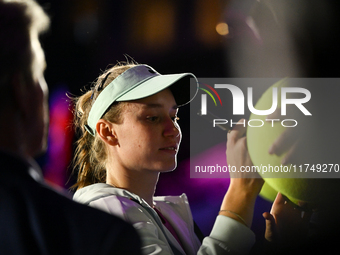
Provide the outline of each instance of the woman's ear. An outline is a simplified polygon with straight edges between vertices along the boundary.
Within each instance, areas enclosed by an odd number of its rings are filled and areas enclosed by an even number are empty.
[[[109,145],[114,146],[118,145],[118,141],[114,128],[114,124],[110,122],[103,119],[101,119],[97,122],[96,127],[96,131],[97,133],[103,141]]]

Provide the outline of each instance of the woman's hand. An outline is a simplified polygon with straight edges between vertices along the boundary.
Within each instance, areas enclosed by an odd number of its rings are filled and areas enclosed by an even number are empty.
[[[290,127],[285,129],[279,137],[275,140],[271,146],[268,151],[269,154],[274,154],[280,156],[285,153],[286,153],[281,162],[283,164],[301,164],[301,151],[306,148],[302,148],[301,135],[302,131],[299,126],[293,127],[295,128]],[[275,112],[266,117],[269,119],[280,119],[281,117],[279,108]],[[297,119],[297,113],[295,110],[290,118]]]
[[[249,167],[250,170],[253,165],[249,153],[248,153],[246,137],[244,136],[246,132],[246,128],[241,124],[236,126],[232,131],[228,133],[227,148],[226,154],[227,156],[227,162],[230,167],[230,177],[231,179],[230,188],[241,189],[256,197],[260,191],[264,182],[260,176],[257,172],[246,172],[244,167]],[[245,122],[244,118],[237,123],[243,123]],[[232,169],[236,171],[234,173]]]
[[[243,167],[247,166],[251,167],[253,165],[248,152],[245,135],[246,129],[241,123],[245,123],[245,120],[240,120],[233,130],[228,134],[227,149],[227,162],[231,169],[235,169],[235,172],[230,172],[230,179],[231,179],[229,188],[224,198],[221,208],[220,214],[230,217],[250,227],[252,222],[253,212],[256,198],[261,189],[264,182],[260,176],[256,173],[242,172]]]

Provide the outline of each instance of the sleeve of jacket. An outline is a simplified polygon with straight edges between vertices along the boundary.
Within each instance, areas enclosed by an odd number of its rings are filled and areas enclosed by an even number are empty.
[[[233,219],[222,215],[218,215],[216,220],[211,233],[208,237],[204,238],[202,245],[199,250],[198,254],[203,255],[210,254],[208,255],[227,254],[237,255],[242,254],[248,254],[255,242],[255,234],[247,227]]]

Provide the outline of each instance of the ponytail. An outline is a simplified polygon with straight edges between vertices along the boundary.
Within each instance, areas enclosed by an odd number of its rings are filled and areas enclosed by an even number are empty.
[[[106,183],[106,171],[107,151],[106,146],[97,133],[93,136],[85,130],[85,125],[87,122],[88,116],[95,99],[97,98],[101,91],[98,91],[98,87],[104,80],[105,84],[102,86],[105,87],[109,84],[122,73],[135,65],[133,64],[124,65],[118,64],[105,72],[98,78],[93,89],[86,92],[81,96],[72,100],[75,102],[74,119],[74,124],[76,132],[79,138],[76,143],[75,156],[73,162],[74,168],[73,172],[78,171],[77,182],[71,187],[79,189],[95,183]],[[124,102],[114,102],[102,118],[108,121],[115,123],[121,122],[121,114],[123,107],[126,103]]]

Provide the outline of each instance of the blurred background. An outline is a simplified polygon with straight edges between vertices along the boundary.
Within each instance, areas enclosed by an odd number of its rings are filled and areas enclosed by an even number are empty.
[[[333,37],[338,36],[338,6],[328,5],[328,1],[310,1],[274,0],[257,1],[195,0],[130,0],[126,1],[108,0],[38,0],[52,19],[51,29],[42,37],[42,43],[45,50],[47,62],[46,79],[50,89],[50,128],[48,153],[39,159],[46,180],[57,187],[68,189],[73,183],[71,161],[76,137],[72,127],[72,106],[66,95],[80,95],[84,86],[90,87],[92,82],[109,66],[121,61],[133,59],[139,63],[144,63],[153,67],[161,74],[187,72],[192,72],[198,77],[284,77],[288,75],[295,77],[338,77],[339,60],[334,63],[329,59],[338,60],[337,50],[338,46]],[[161,175],[156,195],[179,195],[186,192],[192,209],[194,218],[205,235],[209,234],[224,195],[229,185],[229,179],[191,179],[188,166],[190,152],[189,111],[188,106],[182,108],[179,114],[183,137],[181,148],[178,156],[179,166],[175,171]],[[262,212],[270,210],[270,203],[258,197],[255,210],[254,222],[252,228],[261,242],[264,229],[264,221],[261,216]],[[217,154],[217,160],[225,160],[225,141],[221,141],[204,155]]]

